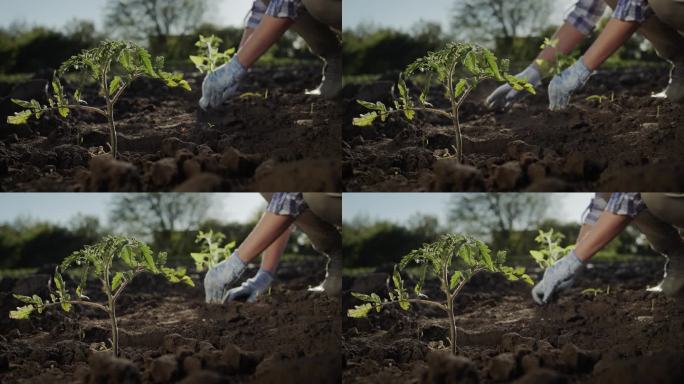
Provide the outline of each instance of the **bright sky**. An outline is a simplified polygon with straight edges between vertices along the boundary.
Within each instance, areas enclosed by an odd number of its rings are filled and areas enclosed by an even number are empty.
[[[441,23],[447,32],[450,28],[450,14],[455,0],[375,0],[371,1],[365,0],[343,0],[343,28],[353,28],[362,23],[369,23],[377,26],[392,27],[396,29],[409,29],[417,22],[421,20]],[[557,4],[550,21],[551,24],[561,24],[565,11],[577,0],[556,0]]]
[[[0,0],[0,27],[6,27],[14,21],[26,22],[29,26],[34,25],[43,25],[61,29],[66,23],[74,18],[94,20],[97,26],[101,28],[104,15],[104,11],[107,0]],[[219,25],[241,26],[245,17],[252,5],[253,0],[215,0],[215,9],[209,12],[208,20]]]
[[[78,214],[98,217],[103,224],[107,224],[109,209],[109,204],[113,194],[109,193],[0,193],[0,223],[9,222],[20,216],[52,222],[65,223]],[[214,197],[214,205],[209,211],[208,218],[214,218],[226,222],[247,222],[254,217],[255,212],[266,205],[264,199],[258,193],[216,193]]]
[[[446,193],[354,193],[352,194],[344,194],[343,201],[343,217],[345,221],[350,220],[359,215],[365,215],[372,220],[387,220],[399,223],[405,222],[414,214],[418,213],[436,216],[440,219],[440,224],[446,225],[448,212],[446,208],[452,194]],[[547,215],[562,222],[580,222],[582,213],[594,195],[590,193],[558,193],[553,196],[561,204],[555,209],[549,209]]]

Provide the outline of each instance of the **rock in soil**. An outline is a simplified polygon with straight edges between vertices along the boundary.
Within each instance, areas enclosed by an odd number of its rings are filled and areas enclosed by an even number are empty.
[[[475,384],[479,382],[479,378],[477,370],[474,364],[471,360],[461,356],[455,356],[448,352],[441,351],[439,352],[430,352],[427,357],[427,362],[430,369],[423,375],[421,383],[426,384]]]
[[[503,353],[492,358],[489,362],[488,371],[488,375],[495,381],[507,381],[515,376],[517,366],[515,358],[512,353]]]
[[[90,368],[82,379],[83,382],[89,384],[114,383],[131,383],[129,384],[141,383],[141,377],[140,372],[136,366],[129,360],[120,358],[115,358],[108,352],[92,353],[89,362]]]
[[[147,375],[150,381],[154,383],[166,383],[171,382],[174,378],[178,369],[178,364],[175,355],[171,354],[167,354],[155,359],[151,362]]]
[[[434,180],[428,189],[435,191],[461,191],[465,192],[482,190],[485,184],[482,173],[476,168],[468,165],[464,165],[455,160],[438,160],[434,166]]]
[[[138,191],[142,185],[142,179],[136,167],[130,163],[113,159],[110,155],[100,155],[90,160],[90,177],[85,189],[91,192],[101,192],[105,191],[116,192],[131,192]]]

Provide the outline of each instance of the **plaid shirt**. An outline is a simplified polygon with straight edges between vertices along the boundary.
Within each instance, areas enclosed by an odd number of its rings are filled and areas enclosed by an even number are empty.
[[[605,211],[618,215],[628,216],[634,218],[646,208],[645,204],[642,199],[640,193],[612,193],[607,201],[606,194],[597,194],[591,201],[585,212],[586,212],[582,223],[592,225],[596,223],[601,214]]]
[[[578,0],[570,14],[566,17],[565,21],[571,24],[581,32],[585,34],[590,34],[603,14],[607,6],[604,0]],[[648,5],[647,0],[618,0],[616,7],[611,17],[624,21],[634,21],[642,24],[646,19],[652,15],[652,11]]]
[[[286,193],[281,192],[277,193],[274,193],[266,209],[269,212],[279,215],[298,217],[302,212],[308,208],[308,206],[305,201],[302,193]]]
[[[264,15],[268,15],[273,17],[282,18],[296,19],[298,15],[298,10],[301,5],[301,0],[271,0],[269,4],[267,5],[260,0],[255,0],[247,20],[247,27],[250,28],[255,29],[259,24]]]

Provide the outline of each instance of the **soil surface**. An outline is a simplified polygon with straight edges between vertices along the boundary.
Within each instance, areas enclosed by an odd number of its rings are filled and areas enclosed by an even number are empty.
[[[99,345],[110,337],[109,318],[96,311],[80,307],[67,314],[56,308],[28,320],[10,320],[7,312],[18,304],[8,292],[46,294],[47,273],[20,280],[6,279],[0,281],[0,383],[46,383],[69,382],[100,383],[243,383],[255,382],[272,383],[339,383],[341,379],[340,330],[340,302],[322,293],[307,292],[307,288],[320,282],[324,275],[325,263],[317,258],[309,262],[283,263],[279,269],[278,278],[269,295],[252,304],[233,303],[220,306],[206,305],[201,285],[195,288],[172,285],[151,275],[140,275],[120,298],[118,306],[122,357],[115,360],[110,353],[97,350]],[[94,285],[89,291],[94,299],[102,296]],[[252,276],[257,271],[249,270],[244,275]]]
[[[8,126],[5,117],[19,110],[10,98],[45,101],[46,76],[38,74],[35,80],[15,85],[0,84],[0,191],[280,191],[284,190],[337,191],[341,189],[341,109],[339,103],[305,95],[304,90],[315,88],[320,80],[320,65],[305,64],[274,68],[260,67],[253,69],[239,89],[240,96],[232,99],[217,110],[205,112],[198,107],[203,76],[187,75],[193,90],[168,89],[159,81],[142,79],[135,82],[115,107],[115,116],[118,128],[120,160],[115,161],[103,153],[109,152],[109,133],[106,122],[99,116],[78,111],[63,119],[54,114],[22,126]],[[92,88],[84,93],[94,106],[103,102]]]
[[[464,164],[444,158],[454,154],[455,137],[449,120],[422,112],[410,123],[401,116],[394,116],[385,123],[377,122],[371,127],[354,127],[350,121],[364,111],[354,100],[382,101],[391,105],[390,94],[397,77],[389,76],[369,85],[348,85],[344,92],[346,106],[343,130],[343,181],[346,191],[602,191],[624,190],[645,191],[682,191],[684,185],[684,107],[650,96],[665,88],[668,81],[668,72],[665,67],[598,72],[579,93],[574,96],[568,109],[560,112],[549,112],[546,84],[533,96],[529,96],[507,112],[494,112],[485,108],[483,102],[497,84],[483,82],[462,107],[461,120],[464,137]],[[435,88],[430,99],[437,107],[448,108],[442,92]],[[605,96],[601,101],[586,98],[595,95]],[[413,85],[415,95],[420,91]]]
[[[342,344],[344,364],[343,381],[351,383],[472,383],[508,382],[529,383],[681,383],[684,379],[684,304],[644,290],[648,286],[656,285],[662,275],[662,260],[646,260],[627,263],[595,263],[576,280],[577,285],[549,306],[539,307],[531,300],[530,287],[523,283],[511,283],[497,275],[482,275],[472,280],[456,301],[456,314],[458,357],[448,353],[448,317],[440,310],[418,304],[407,312],[395,307],[371,315],[366,319],[344,318]],[[346,279],[342,306],[347,309],[358,303],[348,292],[382,292],[387,273],[378,272],[360,278]],[[428,285],[428,296],[439,297],[436,281]],[[583,292],[586,288],[601,288],[602,293]]]

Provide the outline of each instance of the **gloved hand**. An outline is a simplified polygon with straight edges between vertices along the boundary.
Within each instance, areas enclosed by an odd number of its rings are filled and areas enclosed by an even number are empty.
[[[566,108],[569,103],[572,93],[584,86],[587,81],[593,72],[586,67],[582,57],[574,63],[574,64],[552,79],[549,85],[548,91],[549,97],[549,109],[553,111],[558,111]]]
[[[496,89],[485,101],[485,106],[490,109],[504,110],[510,108],[511,105],[520,100],[530,93],[524,90],[520,91],[515,90],[508,84],[504,84]],[[514,76],[520,79],[525,79],[536,88],[542,84],[542,79],[540,71],[533,65],[529,65],[525,70]]]
[[[205,78],[202,85],[202,96],[199,103],[200,107],[204,110],[208,108],[216,108],[221,105],[224,101],[235,94],[239,83],[247,73],[247,69],[239,62],[236,55],[229,62],[218,67],[215,71],[208,74]]]
[[[573,285],[576,273],[580,270],[583,265],[582,261],[577,257],[574,251],[571,252],[559,260],[545,271],[542,281],[535,285],[532,291],[532,297],[537,304],[547,304],[554,294],[561,292],[569,288]]]
[[[249,303],[255,302],[258,296],[267,290],[274,279],[270,272],[260,269],[254,277],[243,282],[241,286],[230,289],[227,293],[227,301],[233,301],[237,300],[241,301],[245,301]]]
[[[208,271],[204,279],[205,297],[206,303],[213,304],[222,304],[225,300],[227,294],[226,289],[229,284],[238,279],[246,267],[246,264],[238,256],[237,251],[234,251],[228,259],[224,260]]]

